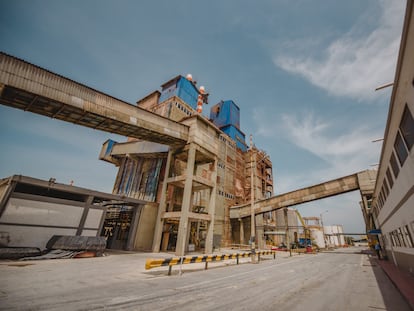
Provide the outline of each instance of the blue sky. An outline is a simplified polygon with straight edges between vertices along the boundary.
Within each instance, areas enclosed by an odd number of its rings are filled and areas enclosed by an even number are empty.
[[[383,136],[391,92],[390,88],[375,92],[376,87],[393,81],[405,8],[405,1],[356,0],[344,1],[313,0],[243,1],[166,1],[125,1],[90,0],[86,1],[39,0],[25,1],[0,1],[0,50],[40,66],[123,100],[134,103],[176,75],[190,73],[210,94],[210,104],[227,99],[233,99],[241,109],[241,127],[247,138],[251,133],[256,145],[270,154],[274,169],[275,193],[282,193],[367,169],[379,162],[381,143],[370,142]],[[122,142],[124,138],[2,106],[0,110],[0,178],[20,174],[43,179],[56,178],[58,182],[67,183],[74,179],[75,185],[111,193],[117,170],[110,164],[97,160],[102,143],[109,138]],[[303,216],[316,216],[327,210],[323,215],[324,224],[343,224],[347,232],[364,232],[358,191],[344,195],[297,206]],[[208,116],[209,106],[205,106],[204,113]]]

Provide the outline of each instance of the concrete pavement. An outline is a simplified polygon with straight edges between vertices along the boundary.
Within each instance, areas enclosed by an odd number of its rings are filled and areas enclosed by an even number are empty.
[[[373,255],[371,255],[372,260],[382,268],[385,273],[396,287],[402,295],[407,301],[412,309],[414,310],[414,277],[407,272],[403,272],[390,261],[388,260],[379,260]]]
[[[101,309],[115,310],[121,306],[128,310],[142,304],[142,310],[148,310],[181,302],[189,309],[191,305],[188,301],[220,296],[222,299],[208,299],[209,305],[197,305],[200,310],[220,309],[227,300],[229,305],[237,303],[240,310],[246,307],[238,301],[252,291],[260,298],[255,303],[264,302],[262,310],[270,310],[269,301],[281,306],[285,305],[290,310],[301,310],[302,306],[312,305],[315,310],[324,310],[326,306],[333,304],[341,310],[364,310],[367,306],[397,310],[410,310],[408,303],[402,304],[392,292],[398,293],[397,287],[407,300],[402,290],[403,282],[395,278],[398,273],[389,262],[379,261],[371,254],[355,249],[340,249],[316,255],[294,255],[290,257],[288,252],[278,252],[275,261],[271,255],[260,265],[249,265],[250,259],[245,257],[239,261],[243,264],[236,267],[235,260],[210,263],[208,271],[203,273],[204,263],[188,264],[173,267],[172,274],[176,276],[183,271],[183,277],[167,277],[168,267],[160,267],[145,271],[145,261],[149,258],[163,258],[176,257],[170,253],[141,253],[108,251],[107,256],[85,259],[67,259],[32,261],[0,261],[0,310],[88,310],[94,306]],[[216,252],[222,254],[234,253],[236,250],[222,249]],[[394,287],[385,274],[388,270],[390,279],[394,278]],[[246,294],[240,294],[242,289],[246,289]],[[409,289],[409,283],[404,286]],[[226,269],[217,268],[227,266]]]

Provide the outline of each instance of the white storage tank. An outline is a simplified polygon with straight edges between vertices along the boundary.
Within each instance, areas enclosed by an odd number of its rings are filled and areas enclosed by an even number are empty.
[[[319,248],[325,248],[325,244],[324,237],[322,230],[314,228],[311,228],[310,230],[311,238],[316,244]]]

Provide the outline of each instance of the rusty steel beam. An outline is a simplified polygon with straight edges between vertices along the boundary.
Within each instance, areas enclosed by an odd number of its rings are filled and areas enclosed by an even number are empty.
[[[9,55],[0,52],[0,104],[24,110],[65,121],[108,132],[177,147],[185,145],[188,139],[189,127],[185,125],[155,114],[88,87],[79,83]]]

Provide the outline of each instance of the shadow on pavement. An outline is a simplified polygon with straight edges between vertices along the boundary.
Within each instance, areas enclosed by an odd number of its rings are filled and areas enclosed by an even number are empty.
[[[378,263],[376,256],[370,251],[365,252],[369,256],[368,258],[370,263],[369,266],[371,266],[375,275],[378,286],[380,290],[387,310],[399,311],[400,310],[412,310],[405,298],[389,277],[387,275],[382,268]]]

